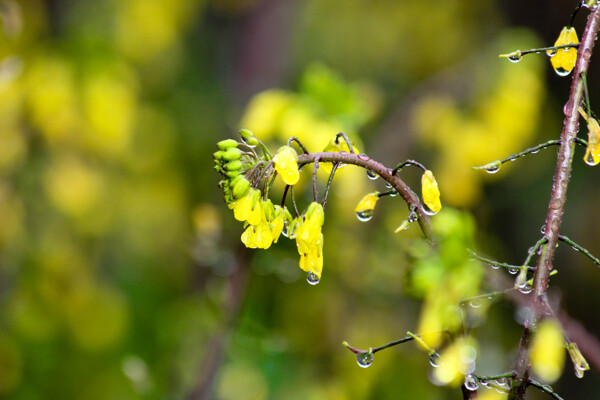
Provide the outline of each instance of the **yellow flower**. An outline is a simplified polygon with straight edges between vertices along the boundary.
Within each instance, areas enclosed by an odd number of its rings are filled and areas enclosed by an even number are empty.
[[[575,65],[577,56],[577,49],[573,47],[568,48],[563,48],[556,51],[548,50],[548,55],[551,55],[551,63],[556,73],[561,76],[566,76],[572,71]],[[554,46],[559,46],[579,43],[578,37],[574,28],[564,26]]]
[[[433,375],[437,382],[444,385],[457,385],[461,383],[463,379],[463,375],[469,374],[474,368],[476,355],[477,355],[476,342],[470,337],[459,338],[459,339],[447,347],[441,354],[442,363],[432,371]]]
[[[370,220],[373,215],[374,209],[379,198],[379,192],[372,192],[364,196],[359,202],[355,208],[355,211],[359,220],[364,221]]]
[[[322,252],[324,239],[321,230],[324,220],[324,212],[321,204],[314,202],[309,205],[303,221],[297,229],[296,240],[298,251],[301,257],[300,262],[300,268],[307,272],[311,272],[320,278],[323,265],[323,256]]]
[[[440,192],[435,178],[430,170],[426,170],[422,176],[422,192],[423,200],[426,206],[434,213],[439,212],[442,208],[440,200]]]
[[[600,127],[598,121],[590,116],[580,107],[578,110],[582,117],[586,120],[588,129],[588,145],[584,157],[584,161],[589,165],[594,166],[600,163]]]
[[[238,220],[243,222],[247,221],[251,225],[257,225],[263,220],[263,212],[261,204],[260,191],[256,189],[250,189],[248,193],[233,203],[234,217]]]
[[[273,219],[271,223],[271,230],[273,242],[276,244],[282,232],[284,225],[286,221],[291,221],[291,216],[287,208],[283,208],[277,205],[276,204],[274,213],[275,217]]]
[[[249,225],[243,234],[242,233],[241,239],[245,246],[249,248],[255,248],[266,249],[270,247],[273,241],[272,233],[269,227],[266,223],[263,222],[255,226]]]
[[[280,174],[284,182],[288,185],[293,185],[297,183],[299,179],[299,173],[298,166],[297,162],[298,156],[296,152],[292,147],[288,146],[282,146],[278,151],[273,160],[275,164],[276,171]]]
[[[575,375],[579,378],[583,378],[584,372],[590,369],[590,367],[588,363],[581,353],[576,343],[572,342],[567,345],[567,350],[574,365]]]
[[[587,120],[588,134],[588,144],[584,158],[584,161],[589,165],[594,166],[600,163],[600,127],[597,120],[589,116]]]
[[[530,355],[532,370],[540,379],[547,383],[552,383],[559,377],[562,371],[565,357],[565,345],[560,325],[555,320],[544,320],[538,328],[533,339]]]
[[[333,153],[341,152],[345,152],[350,153],[350,149],[347,143],[342,137],[336,136],[329,142],[323,150],[323,152],[335,152]],[[332,169],[333,164],[329,162],[321,162],[320,166],[326,173],[330,173]],[[351,145],[355,154],[359,153],[359,151],[353,142],[351,141]],[[338,169],[347,165],[345,164],[339,164]]]

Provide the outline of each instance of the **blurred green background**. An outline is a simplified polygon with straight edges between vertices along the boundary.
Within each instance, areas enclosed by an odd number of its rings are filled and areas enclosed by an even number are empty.
[[[366,192],[383,188],[353,166],[343,169],[334,183],[325,224],[325,266],[321,284],[309,287],[299,268],[294,244],[285,240],[266,251],[245,250],[238,239],[243,230],[223,203],[211,157],[216,141],[234,136],[240,127],[248,128],[276,148],[290,136],[300,137],[312,151],[320,151],[337,131],[346,131],[368,155],[390,166],[411,157],[427,165],[437,176],[444,204],[474,213],[478,249],[496,259],[519,265],[541,234],[554,170],[554,148],[512,163],[493,176],[470,169],[558,136],[570,80],[555,75],[545,55],[529,56],[516,65],[497,58],[500,53],[553,44],[577,1],[269,0],[0,0],[0,398],[20,399],[461,399],[460,390],[431,385],[428,357],[411,343],[379,353],[370,369],[359,369],[352,354],[340,346],[343,339],[360,348],[376,347],[416,329],[420,307],[408,278],[415,260],[407,255],[407,243],[421,236],[416,226],[395,236],[393,231],[409,213],[399,198],[382,200],[372,221],[366,224],[356,220],[353,206]],[[564,246],[558,252],[552,297],[593,334],[599,333],[600,271],[586,258]],[[597,170],[582,163],[583,150],[577,152],[562,232],[600,255]],[[480,340],[477,373],[494,374],[511,369],[521,330],[514,305],[504,301],[493,304],[475,336]],[[554,387],[567,398],[599,398],[599,377],[593,370],[577,381],[568,360],[562,378]],[[599,63],[593,58],[589,77],[592,107],[600,102]],[[404,178],[419,191],[419,174],[407,168]],[[585,15],[583,11],[574,22],[581,38]],[[544,398],[532,390],[527,398]],[[307,190],[299,201],[311,201]]]

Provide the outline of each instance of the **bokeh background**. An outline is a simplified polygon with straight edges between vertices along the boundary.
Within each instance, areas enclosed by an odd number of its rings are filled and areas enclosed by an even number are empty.
[[[340,346],[343,339],[360,348],[376,347],[416,330],[420,303],[409,278],[415,260],[407,255],[407,243],[421,237],[416,226],[398,234],[392,233],[409,212],[399,198],[382,199],[372,221],[363,224],[354,217],[354,205],[368,191],[384,189],[358,169],[344,168],[334,183],[325,224],[325,265],[322,283],[312,288],[300,271],[294,244],[285,240],[267,251],[245,250],[238,239],[243,230],[223,203],[210,157],[218,140],[235,136],[240,127],[251,129],[275,149],[290,136],[298,136],[311,150],[320,151],[338,130],[349,133],[363,152],[389,166],[412,157],[432,168],[441,187],[443,204],[473,214],[477,248],[489,257],[519,265],[540,236],[554,170],[554,148],[506,165],[494,175],[470,169],[558,136],[570,79],[557,77],[545,55],[529,56],[516,65],[496,57],[501,53],[553,44],[577,1],[271,0],[0,0],[0,398],[24,399],[461,399],[460,389],[433,386],[427,356],[411,343],[379,353],[370,369],[359,369],[352,354]],[[560,272],[552,281],[552,298],[594,335],[599,332],[600,270],[582,255],[562,245],[555,263]],[[478,328],[478,373],[493,374],[511,369],[521,330],[519,310],[508,301],[492,303]],[[597,170],[582,163],[583,149],[577,151],[562,232],[600,255]],[[600,394],[597,371],[576,380],[568,360],[562,377],[554,387],[567,398],[597,398]],[[593,59],[589,78],[592,107],[600,102],[600,64]],[[404,178],[419,191],[419,172],[406,169]],[[574,21],[581,37],[586,12]],[[312,194],[298,188],[300,202],[306,203]],[[544,398],[531,390],[527,398]]]

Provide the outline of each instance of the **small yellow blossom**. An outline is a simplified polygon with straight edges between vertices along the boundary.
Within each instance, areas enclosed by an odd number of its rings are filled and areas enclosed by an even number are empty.
[[[293,185],[297,183],[299,179],[299,173],[297,161],[298,160],[298,156],[296,152],[292,147],[288,146],[282,146],[278,151],[273,160],[275,164],[276,171],[280,174],[284,182],[288,185]]]
[[[600,163],[600,127],[597,120],[589,116],[587,121],[588,133],[588,144],[584,158],[584,161],[589,165],[594,166]]]
[[[422,192],[423,200],[425,204],[432,212],[436,213],[440,211],[442,207],[440,200],[440,192],[435,178],[430,170],[426,170],[422,176]]]
[[[291,216],[287,208],[283,208],[277,205],[275,206],[274,217],[271,223],[271,230],[273,242],[276,244],[282,232],[285,222],[291,220]]]
[[[299,222],[299,226],[297,230],[296,240],[298,251],[301,257],[300,262],[300,267],[307,272],[312,272],[320,277],[322,271],[323,261],[322,248],[323,250],[323,236],[321,232],[322,226],[324,222],[324,212],[321,204],[314,202],[309,205],[303,221]]]
[[[272,233],[269,227],[266,223],[262,222],[255,226],[251,225],[247,227],[247,228],[242,235],[241,239],[245,246],[249,248],[255,248],[266,249],[270,247],[273,241]]]
[[[263,220],[263,212],[261,204],[260,191],[256,189],[250,189],[250,191],[244,196],[237,200],[233,204],[234,216],[238,221],[247,222],[251,225],[257,225]]]
[[[579,378],[583,378],[584,372],[590,369],[590,367],[588,363],[580,351],[577,344],[573,342],[567,345],[567,350],[574,365],[575,375]]]
[[[573,47],[557,49],[553,56],[553,51],[548,49],[548,54],[551,55],[551,63],[557,74],[561,76],[566,76],[572,71],[575,65],[577,56],[577,49]],[[564,26],[554,46],[559,46],[571,44],[578,44],[579,42],[575,29],[576,28]]]
[[[467,337],[460,338],[445,349],[441,354],[442,363],[438,367],[433,370],[433,376],[440,384],[447,385],[459,385],[463,380],[463,376],[471,372],[474,368],[476,355],[477,355],[476,344],[472,338]]]
[[[538,328],[533,339],[530,355],[532,370],[540,379],[547,383],[551,383],[557,380],[561,373],[563,368],[565,355],[565,343],[560,325],[555,320],[544,320]]]
[[[323,150],[323,152],[335,152],[333,153],[345,152],[350,153],[350,149],[347,143],[342,137],[336,136],[329,142]],[[319,167],[324,170],[326,173],[330,173],[332,169],[333,164],[329,162],[322,162]],[[352,141],[350,143],[353,149],[352,149],[355,154],[360,152]],[[338,169],[347,165],[341,163],[338,165]]]

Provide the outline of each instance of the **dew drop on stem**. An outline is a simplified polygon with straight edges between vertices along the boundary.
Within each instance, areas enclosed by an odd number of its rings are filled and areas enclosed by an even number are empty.
[[[473,391],[477,390],[477,389],[479,385],[477,380],[472,374],[468,374],[465,378],[464,385],[467,390]]]
[[[358,353],[356,356],[357,359],[357,363],[360,367],[365,368],[369,367],[373,362],[374,358],[374,355],[371,349],[370,351],[362,353]]]
[[[366,169],[368,178],[372,180],[376,180],[379,176],[377,173],[369,169]]]
[[[518,273],[519,272],[519,268],[509,268],[508,271],[510,274],[514,275]]]
[[[431,366],[435,368],[439,367],[442,363],[440,355],[437,352],[433,352],[433,353],[429,355],[429,361]]]
[[[515,63],[516,63],[522,60],[522,55],[520,51],[516,51],[515,53],[508,57],[507,57],[510,62]]]

